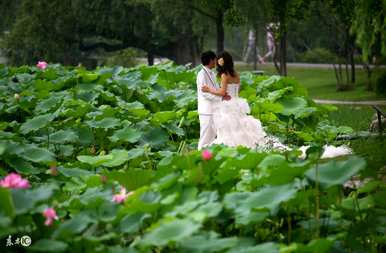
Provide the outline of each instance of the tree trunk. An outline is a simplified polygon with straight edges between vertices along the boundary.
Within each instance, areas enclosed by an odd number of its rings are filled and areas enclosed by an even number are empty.
[[[223,13],[219,11],[218,14],[216,22],[217,34],[217,53],[224,51],[224,26],[223,17]]]
[[[371,78],[372,76],[372,71],[370,63],[365,63],[364,66],[365,71],[366,69],[367,77],[367,83],[366,88],[368,91],[372,91],[373,90]]]
[[[257,70],[257,51],[258,35],[257,37],[258,33],[258,30],[255,26],[255,39],[253,45],[253,69],[256,70]]]
[[[356,77],[356,73],[355,64],[354,55],[355,49],[353,45],[352,46],[350,52],[350,57],[351,73],[351,84],[354,88],[355,87]]]
[[[336,89],[338,90],[340,86],[340,82],[341,83],[337,67],[335,63],[333,63],[333,65],[335,76],[337,81],[337,85]]]
[[[349,64],[346,58],[345,68],[346,74],[346,80],[345,84],[346,82],[346,87],[348,87],[350,83],[350,77],[349,68]]]
[[[152,51],[148,51],[147,54],[148,65],[150,66],[154,65],[154,55]]]
[[[285,76],[287,76],[287,63],[286,65],[287,59],[287,33],[283,28],[280,34],[280,75]]]

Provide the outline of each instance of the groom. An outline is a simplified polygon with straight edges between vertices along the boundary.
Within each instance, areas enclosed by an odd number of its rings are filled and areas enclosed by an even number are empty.
[[[198,150],[214,141],[216,137],[216,132],[215,130],[212,115],[213,117],[213,110],[214,104],[221,101],[222,99],[227,99],[226,95],[224,98],[220,96],[213,95],[209,93],[202,92],[202,86],[208,86],[214,88],[219,88],[219,85],[217,83],[215,74],[212,70],[216,65],[216,54],[211,51],[207,51],[202,53],[201,57],[201,61],[203,66],[199,72],[197,76],[197,80],[198,110],[200,125],[200,137],[198,145]]]

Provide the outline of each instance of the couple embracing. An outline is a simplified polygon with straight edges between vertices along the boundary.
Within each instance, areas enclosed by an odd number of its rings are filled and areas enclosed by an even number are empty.
[[[239,97],[240,83],[240,77],[234,68],[234,63],[231,55],[225,51],[217,56],[212,51],[208,51],[201,54],[201,61],[203,66],[197,77],[198,111],[200,123],[200,137],[198,145],[198,149],[214,144],[224,144],[228,146],[245,146],[251,148],[261,147],[267,144],[267,140],[273,141],[274,145],[278,148],[283,147],[280,143],[273,138],[268,138],[265,133],[259,120],[254,118],[248,114],[250,111],[249,105],[245,99]],[[217,77],[213,69],[217,67]],[[217,81],[218,77],[220,81],[220,86]]]
[[[291,148],[281,143],[276,137],[266,134],[259,120],[249,115],[250,111],[250,107],[245,99],[239,97],[240,83],[240,77],[234,68],[234,63],[231,55],[226,52],[220,53],[217,57],[213,51],[203,52],[201,56],[202,67],[197,76],[198,111],[200,124],[200,137],[198,145],[198,149],[215,144],[223,144],[231,147],[242,146],[254,149],[263,150],[278,150],[280,151],[291,150]],[[321,158],[330,158],[338,156],[350,154],[352,150],[344,145],[337,147],[330,145],[325,145],[323,154]],[[302,152],[301,158],[305,158],[306,151],[310,146],[303,146],[298,149]],[[217,67],[217,76],[212,70]],[[220,85],[216,82],[218,77],[220,81]]]

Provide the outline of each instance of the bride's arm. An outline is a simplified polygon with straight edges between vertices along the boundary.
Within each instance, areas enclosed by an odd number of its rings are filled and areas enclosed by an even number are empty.
[[[203,92],[207,92],[212,94],[214,95],[221,96],[225,96],[226,94],[227,86],[228,84],[227,79],[225,75],[224,74],[221,78],[221,87],[218,89],[206,86],[205,85],[202,89]]]

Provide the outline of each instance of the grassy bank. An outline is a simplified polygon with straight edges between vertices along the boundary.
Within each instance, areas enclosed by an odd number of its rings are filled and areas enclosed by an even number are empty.
[[[368,170],[365,171],[366,176],[374,176],[378,172],[380,168],[386,165],[386,136],[380,137],[367,138],[365,139],[359,139],[351,141],[351,146],[354,150],[355,153],[363,157],[367,160],[368,164]],[[346,125],[352,127],[354,131],[367,131],[371,122],[373,116],[375,112],[371,107],[367,106],[337,106],[338,110],[329,114],[329,118],[334,124],[339,125]],[[381,108],[386,111],[386,107]]]
[[[293,77],[299,81],[302,84],[307,87],[310,97],[314,98],[325,99],[348,100],[376,100],[385,99],[385,96],[377,96],[374,92],[366,91],[366,72],[362,69],[357,69],[357,81],[355,90],[336,92],[336,81],[334,72],[332,69],[314,68],[309,68],[289,66],[288,69],[288,76]],[[270,65],[259,65],[257,69],[265,71],[266,74],[270,75],[277,74],[277,73],[274,67]],[[241,71],[248,70],[252,70],[252,65],[239,65],[235,67]]]

